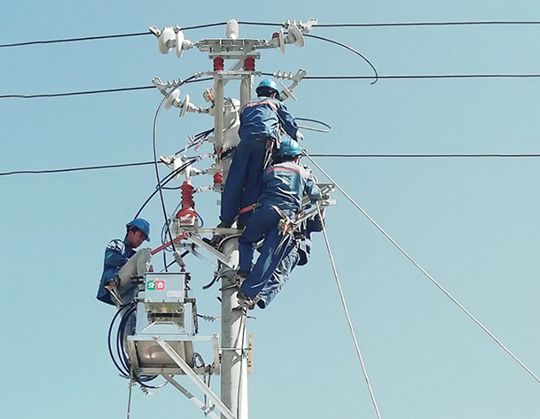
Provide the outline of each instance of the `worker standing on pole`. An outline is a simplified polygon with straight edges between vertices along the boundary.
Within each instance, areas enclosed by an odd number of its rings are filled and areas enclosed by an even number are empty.
[[[255,210],[239,240],[239,270],[236,275],[237,282],[241,284],[238,298],[240,307],[253,307],[258,301],[258,294],[262,291],[271,275],[278,265],[283,257],[290,248],[292,237],[288,230],[288,224],[295,219],[301,208],[301,203],[304,192],[313,203],[321,198],[321,193],[310,174],[299,162],[302,152],[297,142],[288,138],[281,143],[278,153],[281,162],[269,168],[264,172],[263,181],[263,190],[259,202],[259,206]],[[254,250],[253,245],[264,238],[260,251],[260,255],[252,270],[251,267]]]
[[[240,122],[239,135],[241,140],[235,151],[222,196],[220,223],[217,227],[230,228],[238,215],[240,210],[244,209],[238,220],[239,227],[244,227],[251,214],[252,207],[257,201],[261,195],[263,170],[271,164],[273,151],[279,146],[279,141],[282,129],[293,139],[302,138],[302,134],[298,132],[298,128],[294,118],[287,110],[280,100],[277,84],[273,80],[265,79],[258,86],[256,90],[258,97],[245,105],[240,114]],[[214,238],[214,242],[218,241]]]

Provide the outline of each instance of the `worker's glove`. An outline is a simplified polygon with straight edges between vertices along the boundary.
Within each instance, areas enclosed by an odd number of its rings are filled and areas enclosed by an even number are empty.
[[[299,131],[297,131],[296,135],[296,139],[299,141],[304,140],[304,135]]]

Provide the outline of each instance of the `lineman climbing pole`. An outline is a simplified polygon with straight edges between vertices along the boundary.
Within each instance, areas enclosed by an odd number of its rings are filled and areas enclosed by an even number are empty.
[[[262,74],[256,70],[256,62],[260,57],[258,50],[278,48],[284,53],[286,44],[304,45],[304,37],[318,21],[311,19],[306,23],[286,21],[270,40],[239,38],[239,23],[233,19],[226,24],[226,38],[200,40],[194,43],[186,39],[180,27],[150,28],[157,38],[160,52],[165,54],[175,49],[179,58],[188,50],[194,48],[207,53],[213,64],[213,71],[195,73],[190,79],[211,75],[214,87],[204,90],[203,97],[211,106],[204,108],[192,104],[189,95],[181,96],[180,87],[187,81],[177,80],[164,82],[157,77],[152,81],[164,96],[162,104],[165,109],[179,107],[181,118],[188,112],[212,115],[214,119],[213,139],[214,154],[195,158],[213,157],[215,161],[209,169],[196,169],[192,167],[193,161],[181,155],[161,158],[176,174],[184,173],[185,179],[181,187],[182,197],[180,209],[171,220],[166,221],[170,241],[152,252],[156,253],[168,247],[173,247],[176,262],[183,268],[180,274],[149,274],[140,282],[137,303],[137,328],[135,335],[127,337],[130,373],[140,384],[143,377],[162,376],[211,417],[217,418],[213,410],[217,407],[224,419],[248,419],[247,377],[252,345],[246,330],[247,312],[237,308],[237,290],[232,279],[238,265],[238,238],[240,231],[235,228],[199,228],[197,220],[198,216],[194,208],[192,176],[203,174],[213,175],[213,185],[198,190],[213,190],[220,193],[232,159],[230,153],[239,142],[238,131],[240,110],[250,100],[254,77]],[[205,261],[205,253],[218,259],[216,277],[222,280],[221,336],[218,349],[216,336],[206,337],[198,336],[196,304],[187,286],[190,276],[185,270],[185,264],[179,252],[183,248]],[[214,361],[212,365],[197,366],[194,360],[193,343],[206,340],[214,342]],[[281,99],[295,98],[292,91],[307,73],[302,68],[297,74],[276,72],[275,77],[291,80],[289,87],[282,83]],[[206,396],[204,404],[176,381],[172,375],[186,374]],[[207,382],[198,377],[209,372],[221,375],[221,397],[216,397]],[[232,79],[240,82],[239,100],[225,97],[225,87]],[[217,249],[201,238],[203,234],[225,236]],[[203,137],[197,145],[196,141],[185,146],[201,146]],[[232,62],[232,66],[225,68],[226,61]]]

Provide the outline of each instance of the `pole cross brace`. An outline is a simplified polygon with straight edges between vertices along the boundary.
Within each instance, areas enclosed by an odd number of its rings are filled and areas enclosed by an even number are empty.
[[[213,419],[221,419],[217,414],[213,412],[208,410],[204,403],[203,403],[198,399],[190,392],[176,381],[175,381],[171,375],[162,375],[165,379],[185,396],[193,403],[202,410],[205,415],[210,417]]]
[[[214,392],[204,383],[182,357],[166,342],[160,336],[154,336],[153,338],[180,368],[206,396],[208,396],[227,419],[236,419],[236,417]]]

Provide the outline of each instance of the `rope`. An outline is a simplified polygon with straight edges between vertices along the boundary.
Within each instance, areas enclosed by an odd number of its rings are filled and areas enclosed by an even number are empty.
[[[509,355],[524,369],[540,384],[540,378],[531,370],[516,356],[491,332],[477,319],[460,303],[415,260],[366,212],[353,198],[348,195],[342,187],[338,185],[332,177],[315,161],[304,151],[304,153],[309,160],[330,180],[357,209],[361,211],[367,219],[408,259],[435,285],[453,302],[472,320],[486,333]]]
[[[381,419],[381,417],[375,398],[367,372],[353,326],[347,306],[337,270],[328,238],[326,229],[323,221],[322,226],[322,231],[327,248],[334,275],[338,289],[349,327],[356,350],[366,382],[373,405],[378,418]],[[322,221],[323,219],[318,202],[317,205],[317,210]]]

